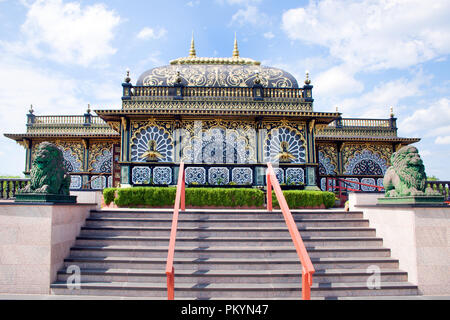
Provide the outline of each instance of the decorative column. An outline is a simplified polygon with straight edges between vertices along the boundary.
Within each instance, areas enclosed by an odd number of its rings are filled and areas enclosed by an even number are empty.
[[[28,139],[23,139],[22,142],[18,142],[25,148],[26,152],[25,170],[24,173],[27,177],[28,176],[31,169],[32,163],[31,164],[32,145],[32,141]]]
[[[307,124],[308,129],[306,133],[307,135],[307,139],[308,158],[307,156],[308,163],[317,163],[316,157],[315,146],[315,140],[314,136],[315,130],[315,119],[311,119]],[[315,190],[320,191],[317,181],[317,166],[307,166],[305,174],[305,181],[306,183],[305,190]]]
[[[264,151],[263,146],[266,135],[266,131],[263,126],[262,118],[257,118],[255,126],[256,132],[256,158],[258,164],[265,164],[264,159]],[[265,168],[260,166],[255,166],[254,175],[254,183],[257,185],[265,185]]]
[[[84,172],[88,172],[89,170],[89,140],[87,139],[82,139],[81,141],[84,149],[83,150],[83,170]]]
[[[121,162],[129,162],[129,144],[130,140],[129,133],[129,122],[126,117],[122,117],[121,120]],[[130,166],[127,164],[121,164],[121,186],[126,187],[130,187],[131,185]]]
[[[337,158],[338,166],[337,170],[338,170],[337,174],[344,174],[344,168],[343,155],[342,151],[345,145],[345,143],[339,142],[337,144]]]

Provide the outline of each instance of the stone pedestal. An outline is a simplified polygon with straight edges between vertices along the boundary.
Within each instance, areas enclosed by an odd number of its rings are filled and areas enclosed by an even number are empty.
[[[89,215],[90,210],[95,208],[95,204],[28,204],[0,202],[0,293],[29,294],[50,294],[50,284],[55,281],[58,269],[62,267],[64,258],[68,256],[71,248],[74,244],[76,238]]]
[[[15,198],[15,202],[22,203],[76,203],[77,196],[63,195],[54,194],[36,193],[18,193]]]
[[[369,196],[363,193],[349,193],[350,210],[364,211],[364,218],[369,219],[370,227],[376,228],[377,236],[383,238],[383,245],[391,250],[392,257],[399,259],[399,268],[408,272],[408,281],[419,286],[420,293],[426,295],[450,295],[450,206],[446,205],[414,204],[378,205],[376,196]]]
[[[382,197],[378,198],[378,204],[383,205],[388,204],[386,205],[408,204],[443,204],[444,200],[444,196],[404,196],[402,197]]]

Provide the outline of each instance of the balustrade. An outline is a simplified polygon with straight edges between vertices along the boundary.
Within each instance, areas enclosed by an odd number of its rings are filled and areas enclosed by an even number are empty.
[[[0,179],[0,199],[6,200],[10,199],[14,199],[16,194],[20,189],[25,187],[29,180],[30,179],[12,178],[4,178]]]
[[[249,87],[242,88],[238,87],[182,87],[182,93],[184,97],[216,97],[239,98],[253,98],[253,90]],[[276,99],[302,99],[302,88],[264,88],[264,97]],[[169,97],[169,90],[174,87],[144,86],[133,87],[133,96],[138,97]]]

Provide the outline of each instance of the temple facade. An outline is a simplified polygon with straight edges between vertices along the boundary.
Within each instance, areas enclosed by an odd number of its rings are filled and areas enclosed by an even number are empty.
[[[176,184],[179,162],[186,164],[186,181],[187,185],[218,186],[265,186],[265,170],[267,161],[272,163],[281,184],[295,188],[324,189],[326,177],[344,177],[350,180],[373,185],[382,185],[382,178],[390,163],[390,155],[402,146],[419,141],[419,139],[398,137],[396,119],[392,113],[388,119],[371,119],[343,118],[341,112],[317,112],[313,106],[313,87],[307,73],[302,85],[289,73],[280,69],[262,65],[256,60],[240,57],[236,40],[232,56],[228,58],[209,58],[197,57],[192,40],[189,56],[171,61],[169,65],[153,68],[142,73],[134,85],[128,73],[122,84],[122,107],[118,109],[89,110],[83,115],[36,115],[32,107],[27,117],[27,132],[20,134],[4,134],[26,148],[25,174],[29,173],[36,148],[43,141],[53,142],[62,149],[72,180],[71,189],[102,189],[109,186],[163,186]],[[374,191],[374,187],[362,186],[363,191]]]

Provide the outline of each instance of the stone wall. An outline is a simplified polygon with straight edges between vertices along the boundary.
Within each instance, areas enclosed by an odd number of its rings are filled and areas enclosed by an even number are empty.
[[[62,267],[64,258],[68,256],[77,236],[89,215],[90,210],[96,208],[96,204],[56,205],[25,205],[10,203],[0,203],[0,293],[43,294],[50,294],[50,285],[56,278],[57,271]]]
[[[384,246],[391,249],[392,257],[399,259],[399,267],[408,273],[408,280],[412,283],[418,285],[420,293],[426,295],[450,295],[450,206],[418,206],[410,205],[396,206],[376,205],[376,198],[383,197],[382,193],[378,195],[370,195],[363,193],[351,193],[349,197],[350,210],[360,210],[364,212],[364,218],[369,219],[371,227],[376,228],[377,236],[382,237]]]

